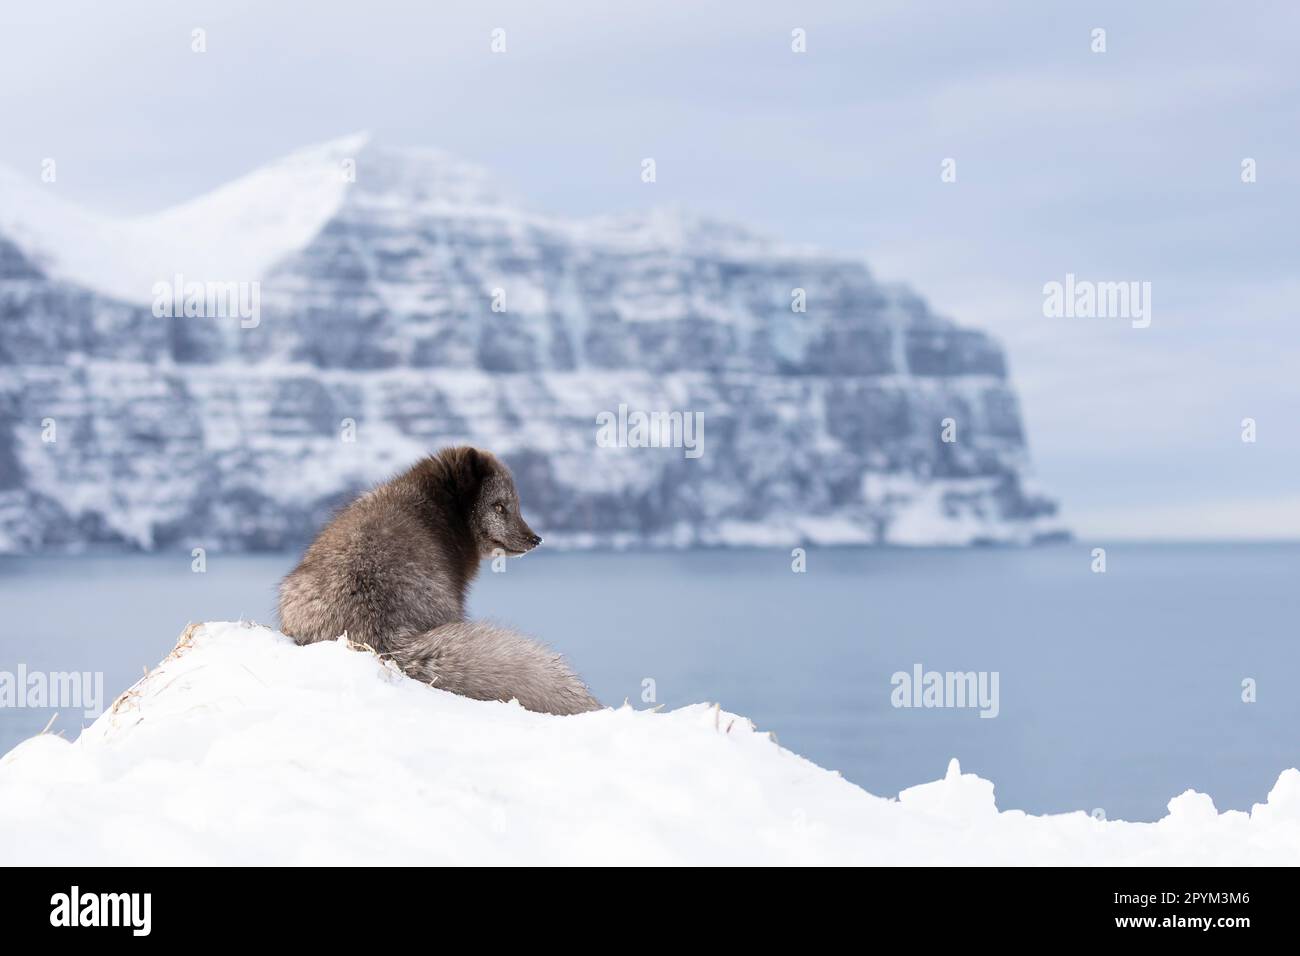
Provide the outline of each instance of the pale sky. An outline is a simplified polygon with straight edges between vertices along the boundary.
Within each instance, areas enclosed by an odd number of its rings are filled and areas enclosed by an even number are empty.
[[[381,143],[440,146],[487,166],[524,205],[569,217],[673,204],[739,220],[789,239],[864,258],[879,278],[907,282],[945,316],[995,333],[1005,344],[1027,422],[1036,475],[1083,539],[1300,537],[1300,242],[1300,57],[1300,5],[1291,2],[959,3],[518,3],[316,2],[282,7],[240,0],[214,2],[52,0],[0,6],[0,162],[22,171],[55,157],[65,197],[108,212],[146,212],[188,198],[300,146],[368,128]],[[1042,286],[1071,272],[1086,280],[1152,282],[1152,326],[1136,330],[1124,319],[1045,319]],[[657,159],[658,181],[649,188],[637,176],[643,156]],[[507,53],[489,52],[492,29],[505,29]],[[807,53],[791,53],[792,29],[807,31]],[[1245,417],[1257,420],[1258,441],[1239,440]],[[192,29],[206,30],[207,53],[191,52]],[[957,182],[940,181],[943,159],[956,160]],[[1091,52],[1093,29],[1106,29],[1106,53]],[[1244,158],[1256,160],[1257,182],[1240,181]]]

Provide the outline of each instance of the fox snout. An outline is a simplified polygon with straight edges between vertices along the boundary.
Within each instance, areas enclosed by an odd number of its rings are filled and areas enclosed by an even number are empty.
[[[530,551],[542,542],[542,538],[538,535],[520,519],[509,524],[494,540],[495,545],[514,557]]]

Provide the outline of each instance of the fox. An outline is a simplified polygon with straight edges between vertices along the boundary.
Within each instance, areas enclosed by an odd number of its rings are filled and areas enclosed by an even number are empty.
[[[346,637],[369,646],[417,681],[476,700],[516,701],[528,711],[568,716],[600,709],[600,704],[560,655],[512,629],[466,618],[466,598],[483,559],[500,555],[519,558],[543,542],[523,518],[513,474],[493,453],[477,448],[458,445],[427,456],[396,477],[365,492],[339,511],[312,541],[298,565],[281,582],[277,596],[280,630],[300,645]]]

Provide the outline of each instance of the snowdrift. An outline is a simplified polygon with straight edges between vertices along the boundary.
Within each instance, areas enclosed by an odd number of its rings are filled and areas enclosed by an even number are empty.
[[[571,863],[616,864],[1292,864],[1300,862],[1300,770],[1285,770],[1267,799],[1249,812],[1217,812],[1208,796],[1189,791],[1169,802],[1169,816],[1154,824],[1099,821],[1082,812],[1045,817],[996,810],[993,784],[950,765],[944,779],[905,790],[897,800],[874,796],[784,749],[742,717],[702,704],[663,714],[623,707],[564,719],[526,712],[516,704],[471,701],[413,682],[365,650],[342,641],[301,648],[273,630],[249,624],[215,623],[189,627],[172,653],[73,742],[52,734],[29,739],[0,759],[0,862],[49,864],[314,864],[337,863],[511,864]]]

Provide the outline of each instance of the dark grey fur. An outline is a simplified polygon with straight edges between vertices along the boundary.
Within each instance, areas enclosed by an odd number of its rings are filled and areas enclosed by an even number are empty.
[[[558,654],[511,630],[465,619],[465,598],[482,559],[500,552],[517,557],[542,541],[522,519],[516,488],[509,470],[489,452],[458,446],[422,460],[406,472],[356,499],[327,523],[296,568],[281,582],[279,608],[281,630],[301,644],[335,639],[344,633],[396,662],[410,676],[451,692],[482,700],[517,700],[528,710],[569,715],[601,707]]]

